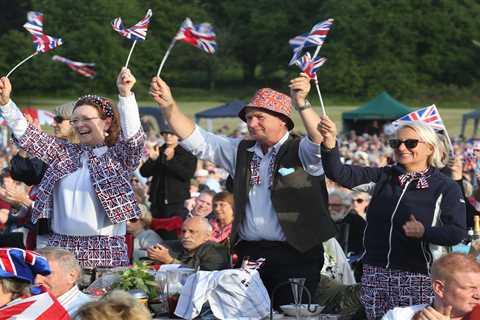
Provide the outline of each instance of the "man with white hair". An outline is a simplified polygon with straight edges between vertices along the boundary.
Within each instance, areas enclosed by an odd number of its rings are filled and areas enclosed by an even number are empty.
[[[92,297],[81,292],[77,286],[81,273],[81,268],[75,256],[72,252],[61,248],[45,247],[36,251],[47,259],[51,270],[51,274],[46,276],[38,274],[35,279],[35,283],[45,285],[67,311],[70,316],[71,316],[84,304],[91,301]]]
[[[229,258],[226,247],[220,244],[210,241],[212,232],[212,228],[207,219],[197,216],[186,219],[182,225],[181,236],[181,240],[172,242],[165,246],[158,244],[153,246],[147,250],[149,258],[158,261],[163,264],[182,264],[188,267],[195,269],[199,268],[208,271],[226,269],[230,267]]]

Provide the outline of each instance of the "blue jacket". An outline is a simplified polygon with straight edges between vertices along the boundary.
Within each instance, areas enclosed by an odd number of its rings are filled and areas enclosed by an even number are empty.
[[[462,241],[466,234],[466,219],[465,202],[460,187],[450,178],[441,173],[437,168],[430,168],[427,174],[429,187],[424,189],[416,189],[416,180],[403,186],[399,185],[398,176],[405,173],[405,169],[400,165],[378,168],[343,165],[339,159],[338,147],[328,152],[322,151],[322,161],[327,177],[347,188],[352,188],[359,185],[372,182],[377,183],[367,212],[367,225],[364,236],[365,253],[364,258],[364,263],[374,266],[398,270],[429,274],[433,256],[433,245],[446,246],[454,245]],[[421,239],[407,237],[402,227],[410,218],[411,214],[425,226],[425,232]]]

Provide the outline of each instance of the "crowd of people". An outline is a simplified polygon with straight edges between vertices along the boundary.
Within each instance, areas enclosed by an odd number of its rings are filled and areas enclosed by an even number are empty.
[[[33,294],[26,291],[33,282],[62,306],[71,317],[104,319],[99,314],[114,314],[118,307],[133,308],[134,304],[118,291],[100,301],[93,301],[78,288],[81,274],[94,275],[97,270],[126,266],[137,260],[147,260],[157,264],[182,264],[193,269],[209,271],[241,267],[246,260],[266,259],[259,271],[263,283],[270,294],[275,290],[274,309],[292,302],[291,288],[277,286],[292,278],[306,278],[305,286],[319,302],[328,303],[327,311],[354,314],[354,319],[473,319],[475,306],[480,303],[480,270],[474,249],[471,255],[452,253],[458,244],[469,241],[466,231],[473,227],[473,218],[480,210],[479,174],[480,170],[480,143],[457,141],[451,146],[445,136],[420,121],[404,124],[391,134],[368,135],[351,132],[339,134],[334,122],[326,115],[319,116],[307,99],[311,80],[303,73],[290,82],[288,95],[266,88],[259,89],[238,114],[242,124],[231,134],[207,132],[184,114],[174,98],[167,83],[155,76],[150,85],[150,94],[161,110],[166,122],[160,124],[159,131],[144,132],[133,90],[136,81],[129,69],[120,70],[116,83],[119,95],[117,104],[103,97],[88,95],[56,108],[52,135],[46,134],[34,119],[22,113],[11,99],[12,85],[7,78],[0,78],[0,112],[12,132],[12,141],[0,154],[2,168],[0,194],[0,240],[3,247],[22,247],[28,251],[3,253],[14,258],[30,273],[28,278],[19,278],[0,263],[0,294],[11,292],[0,300],[0,311]],[[35,256],[49,261],[40,270],[25,259],[29,250],[36,250]],[[298,113],[307,134],[303,135],[294,132],[293,109]]]

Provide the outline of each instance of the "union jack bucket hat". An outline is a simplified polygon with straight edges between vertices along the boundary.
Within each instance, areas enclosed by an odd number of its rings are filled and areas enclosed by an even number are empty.
[[[269,88],[262,88],[257,91],[248,104],[243,107],[239,112],[239,116],[242,120],[246,122],[246,112],[247,108],[256,108],[276,116],[286,122],[288,130],[292,130],[294,127],[294,123],[291,118],[292,105],[290,97],[286,95]]]
[[[25,250],[17,248],[0,248],[0,278],[9,278],[22,280],[33,284],[36,274],[49,275],[51,271],[46,258],[33,251]]]

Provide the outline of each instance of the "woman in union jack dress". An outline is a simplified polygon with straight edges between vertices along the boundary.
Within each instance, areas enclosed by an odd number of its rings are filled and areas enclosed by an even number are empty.
[[[37,157],[48,164],[48,168],[39,186],[37,196],[32,211],[32,220],[35,224],[40,217],[50,219],[51,231],[48,241],[49,246],[61,247],[74,252],[83,269],[108,268],[128,265],[127,247],[125,243],[126,221],[139,216],[140,212],[129,179],[134,170],[138,167],[142,154],[144,142],[144,134],[141,127],[137,103],[134,94],[131,90],[136,81],[129,69],[123,68],[117,77],[117,86],[119,93],[118,107],[114,105],[108,98],[92,95],[80,97],[75,103],[70,121],[79,139],[79,145],[47,135],[28,123],[10,97],[12,88],[9,79],[5,77],[0,79],[0,112],[13,132],[17,144],[30,155]]]

